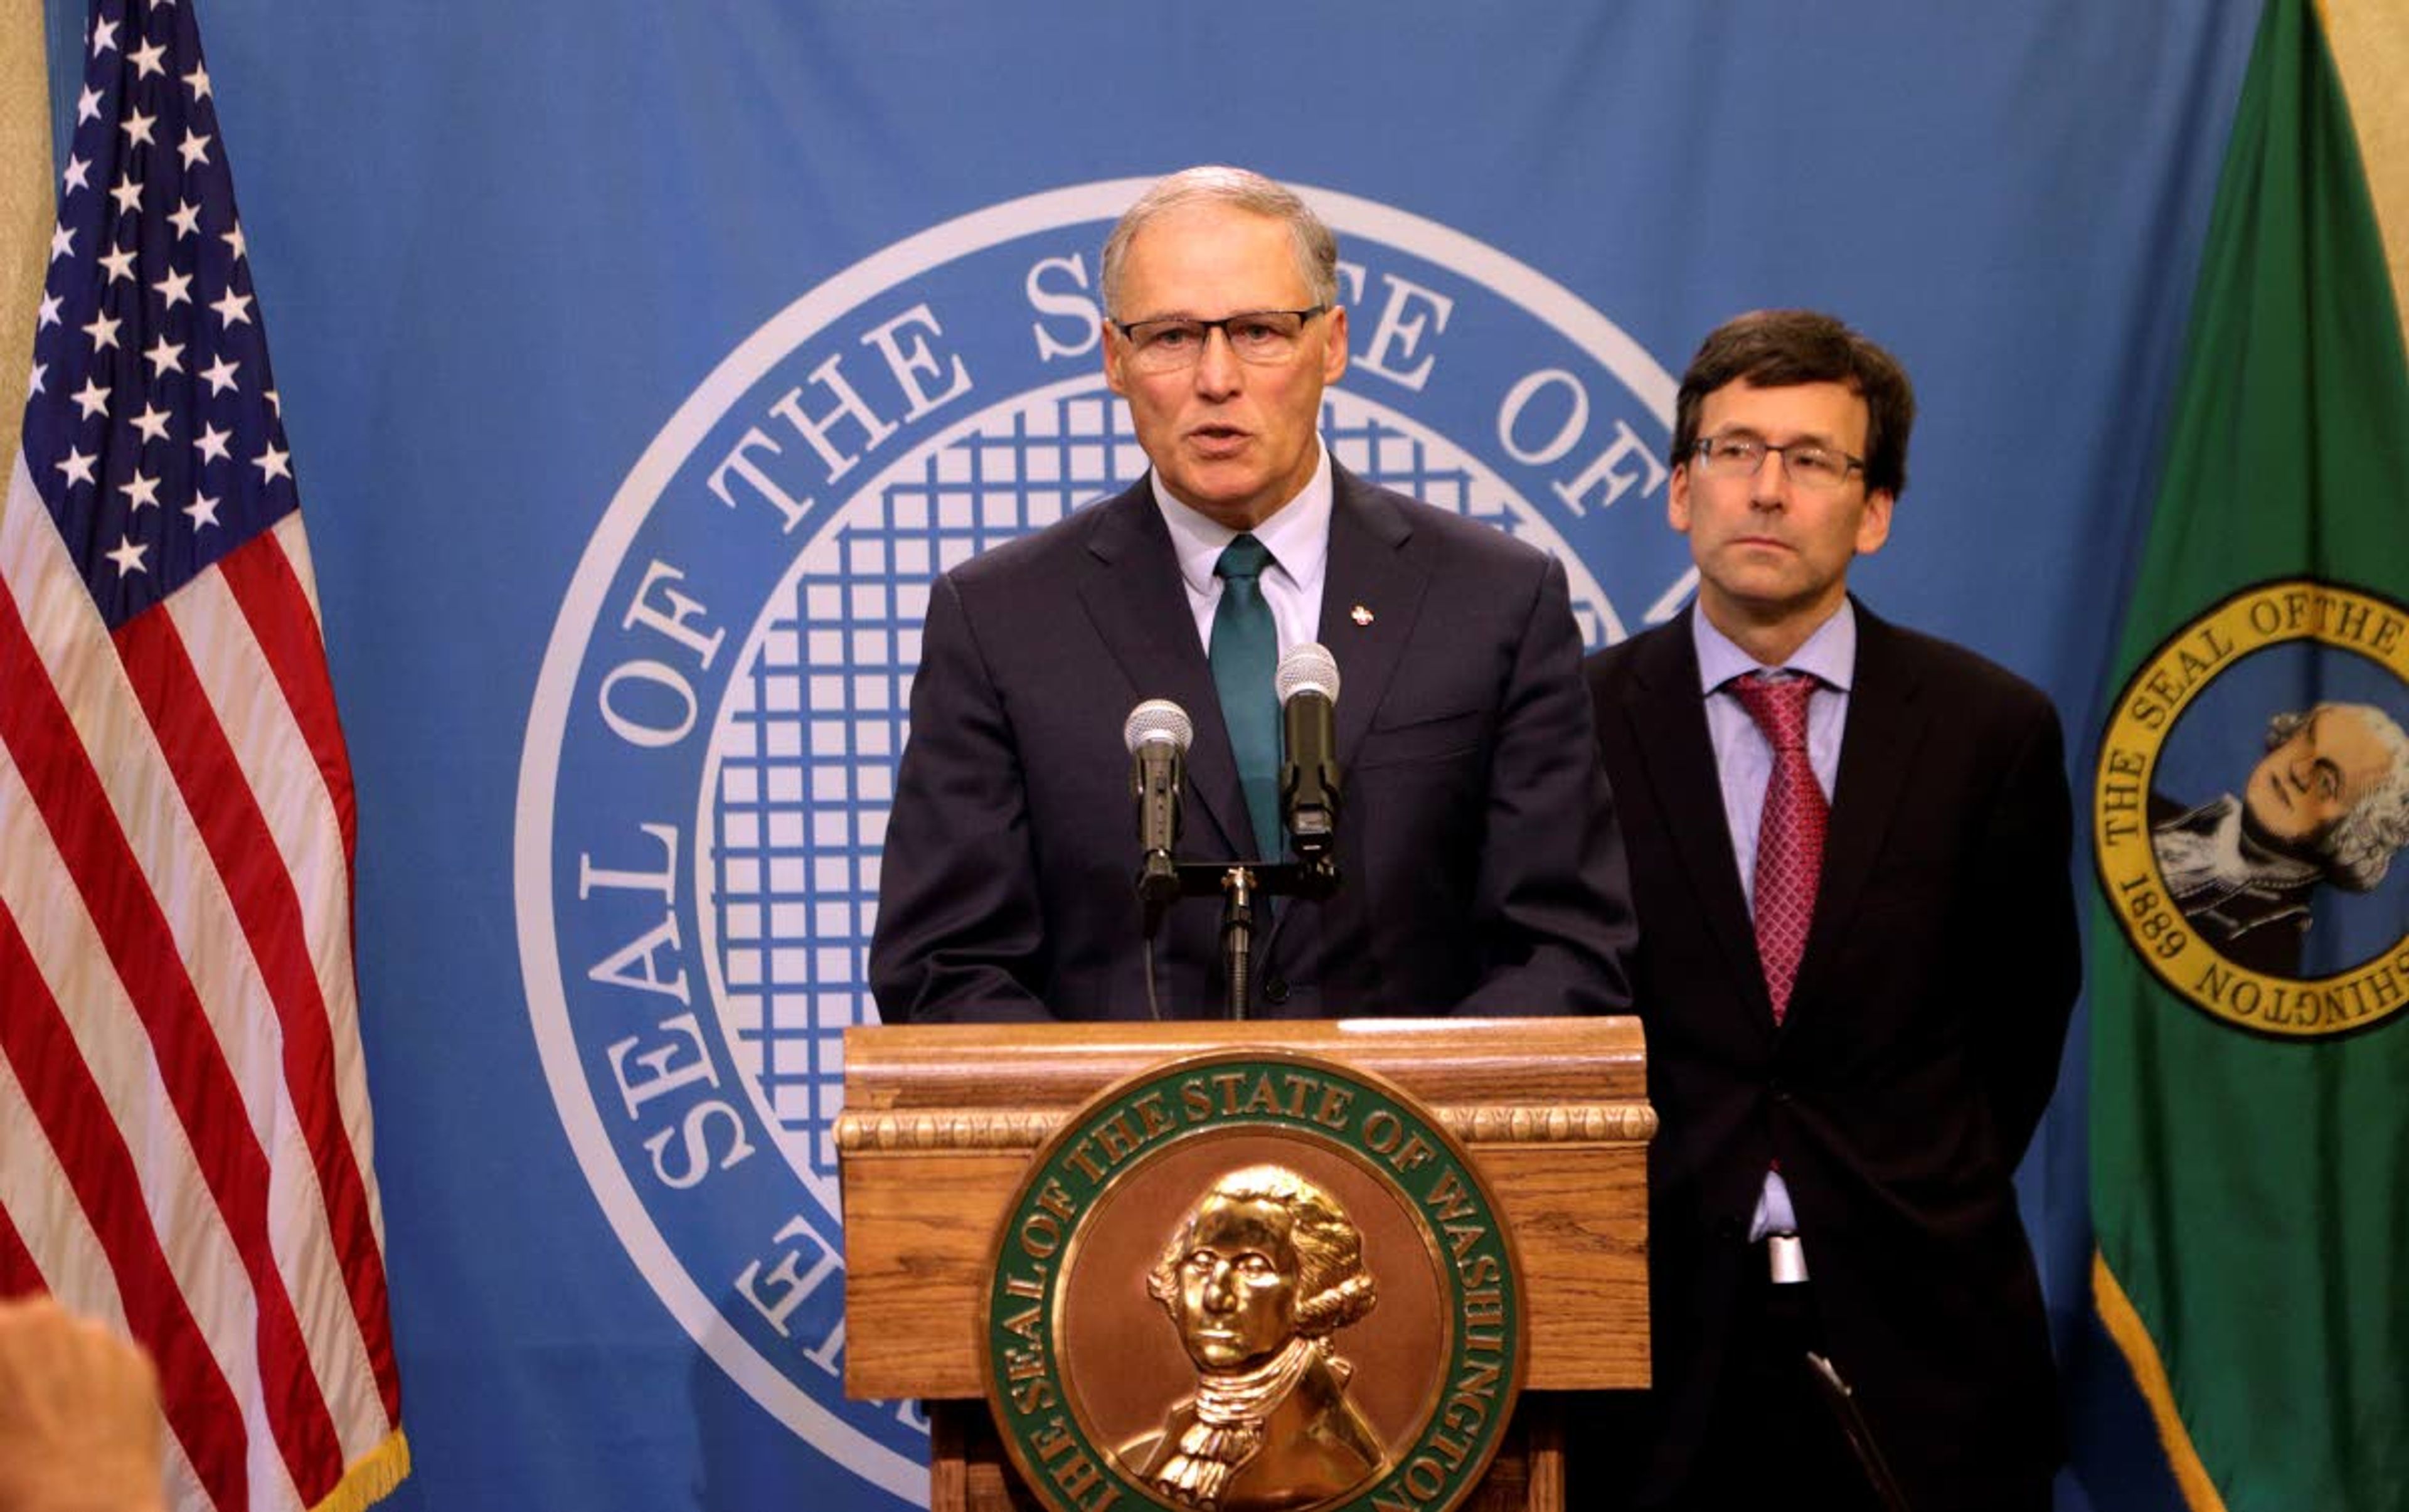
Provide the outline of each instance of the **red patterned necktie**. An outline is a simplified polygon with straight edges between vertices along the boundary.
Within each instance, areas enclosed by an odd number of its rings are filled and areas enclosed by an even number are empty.
[[[1729,686],[1767,740],[1773,756],[1758,837],[1753,886],[1753,913],[1757,945],[1776,1024],[1785,1015],[1811,921],[1827,823],[1828,805],[1816,779],[1807,750],[1808,704],[1817,680],[1806,675],[1781,677],[1760,671],[1736,679]]]

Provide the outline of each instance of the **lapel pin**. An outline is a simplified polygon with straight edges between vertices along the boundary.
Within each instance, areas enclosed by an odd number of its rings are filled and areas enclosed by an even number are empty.
[[[1352,607],[1349,616],[1354,624],[1360,627],[1371,626],[1375,618],[1374,612],[1365,605],[1359,603]]]

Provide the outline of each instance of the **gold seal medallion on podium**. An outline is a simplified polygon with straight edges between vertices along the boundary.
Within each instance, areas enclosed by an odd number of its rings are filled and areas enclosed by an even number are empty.
[[[1057,1512],[1161,1507],[1206,1512],[1449,1512],[1478,1482],[1501,1440],[1522,1378],[1523,1305],[1509,1232],[1464,1147],[1394,1085],[1320,1058],[1248,1049],[1189,1058],[1155,1068],[1105,1092],[1072,1117],[1038,1154],[998,1234],[981,1332],[985,1388],[1000,1433],[1026,1483]]]

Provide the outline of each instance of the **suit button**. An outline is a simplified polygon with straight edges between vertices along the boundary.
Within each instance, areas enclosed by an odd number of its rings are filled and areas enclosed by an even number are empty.
[[[1275,1005],[1286,1003],[1291,994],[1290,984],[1282,977],[1271,976],[1262,983],[1262,996],[1267,1002]]]

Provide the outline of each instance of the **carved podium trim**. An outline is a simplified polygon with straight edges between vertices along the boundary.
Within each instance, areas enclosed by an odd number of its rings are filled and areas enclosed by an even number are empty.
[[[1036,1149],[1060,1128],[1067,1114],[988,1114],[950,1109],[906,1115],[840,1115],[834,1135],[841,1155],[913,1151]],[[1657,1129],[1653,1109],[1644,1102],[1596,1102],[1537,1110],[1515,1103],[1441,1109],[1437,1115],[1443,1127],[1458,1139],[1486,1143],[1646,1143]]]

